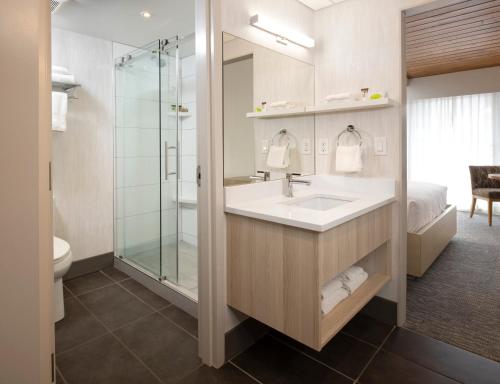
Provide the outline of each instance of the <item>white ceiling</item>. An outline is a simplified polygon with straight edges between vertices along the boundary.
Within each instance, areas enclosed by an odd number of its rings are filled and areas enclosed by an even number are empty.
[[[297,0],[315,11],[328,7],[334,4],[341,2],[345,0]]]
[[[193,33],[195,27],[194,0],[67,0],[52,16],[52,23],[54,27],[68,30],[104,39],[136,46],[144,45],[156,39],[168,38],[176,35],[183,36]],[[153,16],[148,19],[143,18],[139,13],[144,10],[149,11]]]

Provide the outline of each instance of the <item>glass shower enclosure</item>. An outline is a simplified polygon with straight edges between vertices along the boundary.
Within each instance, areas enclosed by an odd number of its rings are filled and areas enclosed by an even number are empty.
[[[183,132],[182,120],[188,117],[194,119],[189,108],[183,105],[182,87],[183,83],[182,70],[185,60],[181,58],[182,41],[176,39],[158,40],[118,58],[115,64],[115,255],[127,263],[158,280],[171,283],[193,297],[197,297],[197,258],[196,241],[185,241],[182,229],[184,212],[182,202],[185,173],[192,173],[182,162],[181,151]],[[192,191],[191,197],[196,218],[196,191]]]

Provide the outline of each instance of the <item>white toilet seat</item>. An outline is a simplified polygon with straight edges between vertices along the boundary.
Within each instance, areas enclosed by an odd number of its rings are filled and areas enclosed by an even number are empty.
[[[70,245],[65,241],[59,238],[54,236],[53,241],[53,247],[54,251],[53,252],[54,264],[57,264],[63,261],[70,255]]]

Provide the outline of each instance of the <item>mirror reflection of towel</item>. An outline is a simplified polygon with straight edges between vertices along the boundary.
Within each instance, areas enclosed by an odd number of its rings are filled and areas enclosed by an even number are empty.
[[[282,169],[289,167],[289,146],[287,145],[282,146],[276,145],[271,145],[269,149],[267,160],[267,166],[271,168]]]
[[[336,152],[336,171],[341,172],[350,173],[359,172],[363,169],[362,158],[362,153],[360,145],[350,146],[344,146],[338,145]]]
[[[66,126],[67,104],[67,94],[64,92],[52,92],[52,129],[55,131],[66,131]]]

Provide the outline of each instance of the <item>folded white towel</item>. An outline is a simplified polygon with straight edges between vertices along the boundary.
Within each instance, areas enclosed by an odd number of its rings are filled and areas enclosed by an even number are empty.
[[[52,67],[52,73],[63,74],[69,74],[69,72],[67,68],[65,67],[54,65]]]
[[[68,74],[52,73],[52,81],[55,82],[65,83],[74,84],[76,83],[74,75]]]
[[[52,129],[55,131],[65,131],[66,129],[67,100],[67,94],[64,92],[52,92]]]
[[[332,294],[337,290],[342,289],[343,285],[343,282],[341,276],[337,276],[337,277],[333,279],[328,282],[322,287],[321,294],[321,299],[324,299],[328,297]]]
[[[326,298],[321,301],[321,311],[323,315],[327,314],[337,306],[338,304],[349,296],[348,291],[342,288],[333,292],[333,293]]]
[[[345,93],[339,93],[335,94],[327,95],[325,99],[328,101],[343,100],[351,98],[352,94],[347,92]]]
[[[354,293],[368,278],[368,273],[364,272],[362,272],[362,273],[351,279],[347,281],[344,281],[344,288],[348,291],[350,295]]]
[[[289,145],[278,146],[280,145],[270,145],[267,160],[267,164],[269,168],[283,169],[289,166]]]
[[[350,146],[344,146],[338,145],[336,152],[336,172],[344,172],[348,173],[359,172],[363,169],[362,161],[362,151],[360,145]]]

